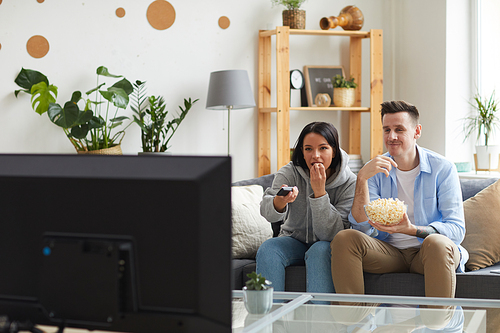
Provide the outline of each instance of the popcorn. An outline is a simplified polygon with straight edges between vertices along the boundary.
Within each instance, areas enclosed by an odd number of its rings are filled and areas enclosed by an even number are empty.
[[[375,222],[386,225],[390,225],[399,223],[403,217],[403,216],[406,211],[407,205],[404,204],[404,201],[400,201],[399,199],[388,198],[390,199],[379,199],[375,200],[364,206],[365,212],[369,219]]]

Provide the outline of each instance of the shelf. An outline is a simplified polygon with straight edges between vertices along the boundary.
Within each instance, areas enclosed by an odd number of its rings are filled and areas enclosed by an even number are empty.
[[[366,107],[312,107],[290,107],[289,110],[306,111],[344,111],[351,112],[349,111],[366,112],[370,112],[370,108]],[[268,113],[277,112],[277,108],[275,107],[270,107],[266,108],[259,108],[259,112],[264,113]]]
[[[276,114],[276,127],[277,165],[278,169],[290,162],[290,111],[347,111],[349,115],[349,128],[343,129],[348,131],[348,142],[343,144],[343,149],[350,154],[361,154],[361,113],[370,113],[370,158],[383,153],[382,127],[380,119],[380,105],[383,101],[383,34],[381,29],[373,29],[369,31],[310,30],[291,29],[285,25],[271,30],[259,30],[258,94],[258,176],[271,173],[271,113]],[[354,106],[349,108],[333,107],[290,107],[290,50],[289,35],[349,37],[349,64],[350,72],[345,75],[354,78],[358,84],[356,91],[356,102]],[[361,87],[362,77],[361,73],[362,43],[363,38],[370,38],[369,52],[370,56],[370,100],[369,107],[361,107]],[[275,35],[275,44],[276,62],[275,66],[276,78],[276,102],[271,103],[272,40]]]
[[[289,35],[305,35],[328,36],[340,36],[353,37],[366,38],[370,38],[370,33],[363,31],[353,31],[331,30],[313,30],[293,29],[289,29]],[[277,28],[272,30],[262,30],[258,33],[260,37],[267,37],[272,36],[277,34]]]

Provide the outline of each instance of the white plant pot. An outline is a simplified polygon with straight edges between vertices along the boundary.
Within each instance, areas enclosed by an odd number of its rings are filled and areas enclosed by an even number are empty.
[[[498,169],[499,165],[500,145],[490,145],[488,146],[476,146],[476,160],[477,158],[476,170],[494,170]]]
[[[253,314],[265,314],[269,312],[272,306],[273,302],[273,288],[271,287],[265,290],[249,290],[245,287],[243,287],[243,295],[244,303],[248,313]]]

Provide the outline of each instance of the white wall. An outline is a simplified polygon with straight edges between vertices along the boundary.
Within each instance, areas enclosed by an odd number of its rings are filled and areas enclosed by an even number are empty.
[[[397,2],[395,19],[397,30],[395,41],[395,92],[393,98],[406,100],[419,108],[423,134],[418,143],[447,157],[454,162],[473,161],[473,149],[470,141],[463,143],[462,120],[470,110],[468,102],[473,90],[475,72],[471,65],[474,51],[472,40],[474,29],[473,14],[472,10],[474,1],[468,0],[439,1],[431,0],[414,1],[405,0]]]
[[[499,79],[500,75],[500,47],[497,42],[498,34],[500,31],[500,21],[497,14],[500,13],[500,2],[496,0],[476,0],[480,2],[480,27],[481,39],[479,47],[480,55],[479,59],[480,61],[478,89],[473,92],[479,91],[485,97],[489,97],[495,90],[496,99],[500,100],[500,83]],[[500,135],[497,130],[497,134],[490,139],[489,145],[500,144]],[[474,145],[476,142],[476,137],[470,140]]]
[[[227,149],[226,112],[205,110],[209,72],[227,69],[247,69],[257,98],[257,70],[258,30],[281,25],[281,7],[272,7],[269,0],[238,1],[222,0],[202,1],[170,0],[176,11],[176,21],[172,27],[163,31],[154,30],[146,19],[146,9],[152,1],[114,0],[105,1],[89,0],[74,1],[52,0],[40,4],[33,0],[3,0],[0,8],[0,152],[73,153],[73,149],[60,128],[52,124],[45,115],[39,116],[31,109],[27,94],[17,99],[12,92],[18,87],[13,82],[21,67],[39,70],[47,75],[51,82],[59,87],[59,103],[68,100],[75,89],[85,91],[95,86],[95,68],[104,64],[113,73],[123,74],[131,81],[138,79],[148,81],[148,93],[164,95],[170,112],[175,112],[185,97],[200,98],[172,140],[172,153],[177,154],[225,155]],[[446,1],[377,0],[360,0],[355,4],[364,12],[365,24],[362,30],[384,29],[384,99],[406,99],[421,109],[424,134],[419,143],[447,155],[449,137],[446,120],[449,115],[447,107],[447,46]],[[244,109],[231,112],[231,154],[233,158],[233,181],[257,176],[257,109]],[[290,68],[301,68],[305,65],[344,65],[348,71],[348,41],[336,38],[292,36]],[[318,120],[332,121],[340,130],[342,144],[346,139],[346,114],[335,112],[303,112],[291,111],[291,143],[295,142],[301,128],[308,122]],[[318,29],[320,17],[335,15],[345,6],[353,4],[348,1],[310,0],[302,6],[307,12],[306,29]],[[26,51],[26,41],[36,33],[47,37],[51,51],[43,58],[34,60]],[[130,126],[122,144],[123,153],[136,154],[140,149],[139,128]],[[368,40],[363,45],[363,107],[369,104],[369,75]],[[369,158],[369,115],[363,115],[362,154],[365,161]],[[217,23],[220,16],[227,16],[231,21],[230,27],[223,31]],[[126,17],[119,19],[114,13],[119,6],[126,10]],[[297,96],[293,96],[292,104],[297,103]]]
[[[272,7],[270,0],[238,1],[221,0],[207,1],[170,1],[176,11],[176,21],[172,27],[163,31],[152,29],[145,17],[147,7],[152,1],[75,1],[51,0],[40,4],[35,1],[4,0],[0,6],[0,107],[0,152],[72,153],[73,149],[61,130],[50,122],[45,115],[40,117],[31,110],[27,94],[17,99],[12,94],[17,87],[13,82],[21,67],[38,70],[47,75],[51,83],[59,87],[59,104],[67,101],[74,90],[85,91],[95,86],[95,67],[106,65],[112,73],[123,74],[130,80],[147,80],[149,94],[164,94],[170,111],[174,112],[186,97],[200,99],[172,139],[173,154],[195,154],[224,155],[227,149],[226,112],[205,110],[207,88],[210,72],[227,69],[247,69],[256,96],[258,30],[281,25],[281,7]],[[233,179],[237,180],[256,176],[257,125],[256,108],[231,112]],[[347,39],[341,42],[313,37],[306,40],[293,40],[291,44],[291,68],[301,68],[305,65],[345,65],[348,70]],[[303,7],[307,12],[306,29],[317,29],[320,17],[334,15],[351,2],[307,1]],[[365,13],[365,29],[384,28],[389,19],[387,15],[388,0],[374,2],[367,0],[356,3]],[[308,122],[318,120],[332,121],[339,127],[347,125],[338,113],[320,113],[300,114],[294,113],[291,117],[291,142],[295,142],[298,132]],[[45,36],[50,44],[50,51],[44,58],[34,59],[26,51],[26,41],[36,33]],[[140,150],[139,129],[133,126],[128,129],[122,144],[123,153],[134,154]],[[225,15],[232,21],[230,27],[224,31],[217,24],[219,17]],[[122,6],[127,12],[124,18],[115,17],[115,9]],[[367,104],[368,74],[363,95]],[[385,62],[390,65],[391,57],[385,57]],[[363,70],[369,70],[369,62]]]
[[[444,154],[445,146],[445,74],[446,38],[445,1],[426,0],[418,1],[405,0],[397,3],[400,7],[395,18],[397,29],[397,35],[395,45],[396,80],[395,99],[401,99],[413,104],[419,109],[422,128],[422,136],[419,140],[419,144]]]
[[[446,103],[445,124],[445,155],[454,162],[469,162],[473,163],[474,148],[471,140],[464,142],[464,134],[463,130],[464,120],[468,115],[471,110],[469,103],[468,103],[475,90],[476,83],[476,73],[475,66],[472,65],[475,59],[476,50],[475,43],[476,38],[474,35],[476,31],[475,27],[474,12],[475,12],[474,1],[464,0],[455,0],[453,1],[447,1],[446,40],[446,95],[445,99]]]

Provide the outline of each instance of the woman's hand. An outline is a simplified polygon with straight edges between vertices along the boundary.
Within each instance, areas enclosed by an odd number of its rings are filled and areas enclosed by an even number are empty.
[[[292,191],[290,192],[285,196],[280,196],[276,195],[273,200],[274,208],[279,212],[284,212],[286,205],[295,201],[297,197],[299,192],[298,187],[294,186]],[[289,185],[284,184],[280,187],[286,187]]]
[[[317,198],[322,196],[326,194],[325,186],[327,177],[325,168],[322,163],[314,163],[310,168],[310,181],[312,189],[314,193],[314,197]]]

